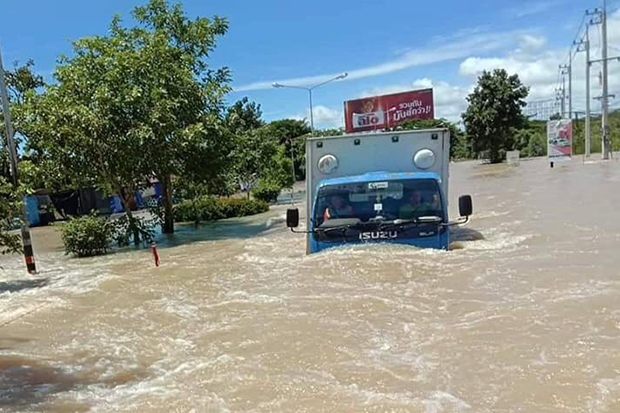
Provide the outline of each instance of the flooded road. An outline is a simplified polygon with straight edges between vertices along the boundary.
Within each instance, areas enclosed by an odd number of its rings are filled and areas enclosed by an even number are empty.
[[[154,268],[148,249],[132,250],[95,258],[69,259],[62,255],[59,242],[50,227],[33,231],[40,275],[25,275],[21,257],[0,257],[0,324],[16,320],[0,328],[0,411],[17,412],[51,411],[230,412],[315,411],[428,412],[620,412],[620,166],[618,162],[582,164],[580,159],[551,168],[540,158],[514,167],[471,162],[454,164],[451,170],[451,210],[455,216],[458,194],[472,194],[475,214],[469,225],[457,232],[452,251],[419,250],[402,246],[356,246],[305,256],[304,237],[287,232],[283,222],[284,206],[275,207],[267,214],[182,230],[160,248],[162,267]]]

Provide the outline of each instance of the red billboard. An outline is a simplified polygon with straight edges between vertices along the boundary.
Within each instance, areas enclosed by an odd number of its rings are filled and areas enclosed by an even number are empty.
[[[565,119],[559,120],[548,121],[547,126],[548,152],[548,158],[552,160],[555,159],[570,159],[572,155],[572,123],[570,119]]]
[[[347,133],[357,132],[387,128],[398,124],[407,120],[416,119],[434,119],[434,114],[433,93],[433,89],[424,89],[387,95],[371,97],[348,101],[344,102],[345,110],[345,129]]]

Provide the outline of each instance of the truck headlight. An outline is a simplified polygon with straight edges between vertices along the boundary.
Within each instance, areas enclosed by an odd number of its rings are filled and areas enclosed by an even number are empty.
[[[318,162],[318,168],[321,173],[325,174],[329,174],[338,168],[339,163],[337,157],[330,154],[328,154],[321,157]]]
[[[420,169],[429,169],[434,165],[435,161],[435,155],[433,151],[429,149],[421,149],[415,154],[413,158],[413,162],[416,167]]]

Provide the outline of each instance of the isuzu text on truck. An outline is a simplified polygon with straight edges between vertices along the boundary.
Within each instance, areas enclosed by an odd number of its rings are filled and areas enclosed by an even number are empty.
[[[315,137],[308,139],[306,146],[306,172],[307,186],[306,231],[294,231],[300,222],[298,209],[288,209],[287,214],[287,225],[295,232],[307,233],[307,253],[313,253],[331,247],[355,243],[382,242],[405,244],[425,248],[448,249],[450,242],[450,226],[465,223],[472,212],[472,202],[469,194],[459,197],[460,220],[453,222],[448,221],[448,189],[450,133],[447,129],[424,130],[357,134],[329,137]]]

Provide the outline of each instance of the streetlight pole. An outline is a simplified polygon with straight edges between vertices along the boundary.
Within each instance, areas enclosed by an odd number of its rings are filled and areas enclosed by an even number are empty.
[[[321,83],[309,87],[281,84],[276,82],[271,85],[275,88],[289,88],[300,89],[308,91],[309,97],[310,121],[311,132],[311,136],[314,136],[315,133],[313,119],[313,110],[312,93],[313,89],[317,88],[330,82],[343,79],[347,77],[348,73],[345,72],[341,74]],[[291,154],[292,165],[293,179],[293,185],[291,188],[291,204],[294,205],[294,184],[296,180],[295,171],[295,167],[293,142],[293,138],[291,136],[290,140]]]
[[[309,88],[308,90],[309,94],[309,98],[310,116],[311,136],[314,136],[313,114],[312,94],[312,88]]]
[[[313,112],[312,93],[313,90],[328,83],[346,78],[349,74],[345,72],[328,80],[318,84],[308,87],[292,85],[287,85],[278,83],[276,82],[271,85],[275,88],[289,88],[300,89],[308,91],[309,95],[310,119],[311,135],[314,136]]]

